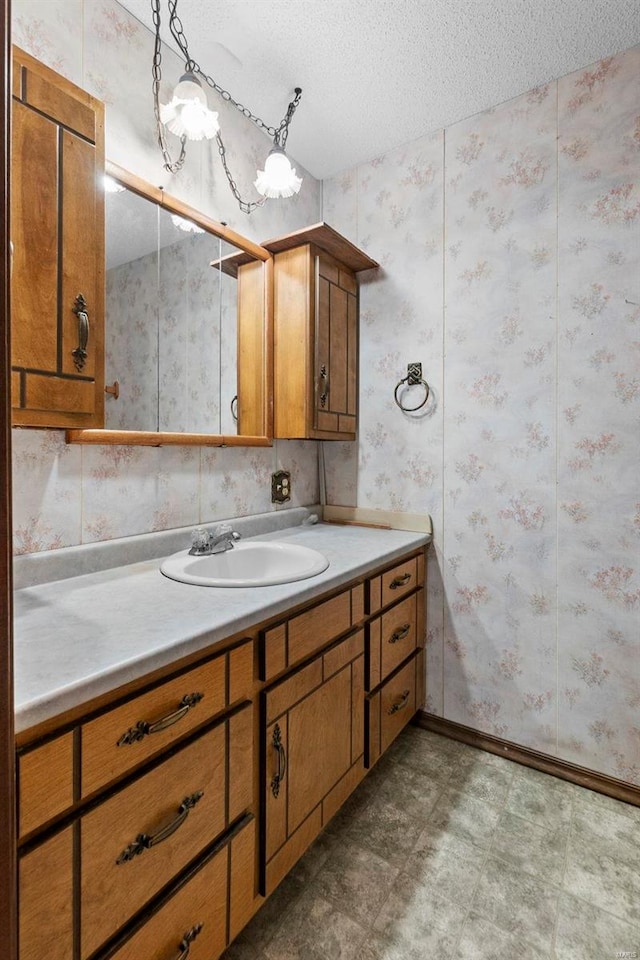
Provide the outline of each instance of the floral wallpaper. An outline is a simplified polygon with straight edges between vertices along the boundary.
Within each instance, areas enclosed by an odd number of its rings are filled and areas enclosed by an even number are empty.
[[[270,474],[280,468],[292,472],[292,507],[318,501],[317,445],[309,441],[277,441],[272,448],[80,447],[65,444],[63,431],[14,429],[14,550],[21,554],[277,509],[270,501]],[[321,184],[303,170],[304,185],[299,195],[285,202],[271,201],[249,218],[238,209],[217,156],[206,144],[190,143],[184,170],[174,176],[165,173],[157,146],[150,92],[153,35],[114,0],[13,0],[13,42],[106,102],[106,157],[258,242],[320,220]],[[214,321],[205,311],[213,288],[222,281],[214,271],[195,266],[179,270],[177,258],[164,249],[161,257],[172,276],[164,275],[159,309],[142,292],[140,272],[158,273],[152,258],[117,270],[108,280],[122,328],[135,324],[138,349],[134,360],[126,341],[112,337],[107,346],[107,382],[119,379],[136,394],[138,423],[128,425],[144,429],[157,420],[155,311],[168,338],[159,365],[165,408],[162,422],[173,429],[183,415],[176,412],[184,400],[207,420],[221,418],[225,434],[235,430],[227,400],[218,412],[219,378],[229,403],[235,392],[235,334],[231,332],[236,292],[227,284]],[[228,148],[229,162],[243,196],[255,196],[252,181],[271,144],[265,136],[228,104],[217,104]],[[162,97],[167,98],[182,71],[182,63],[174,53],[164,49]],[[191,391],[185,391],[182,372],[189,355],[194,362]],[[117,426],[118,406],[107,397],[110,425]],[[199,327],[185,328],[185,314],[198,318]],[[222,322],[221,356],[218,352],[218,323]],[[207,349],[197,348],[207,337]]]
[[[640,357],[640,48],[631,49],[360,166],[324,184],[324,218],[381,260],[382,270],[362,287],[361,425],[357,452],[346,444],[325,446],[329,501],[431,513],[436,539],[429,563],[428,633],[428,709],[435,714],[632,783],[640,783],[640,453],[639,443]],[[393,390],[411,361],[421,361],[432,395],[422,413],[403,414],[394,403]],[[408,406],[421,401],[420,386],[402,394]]]
[[[162,174],[147,99],[151,35],[113,0],[13,0],[15,42],[107,101],[107,154],[122,164],[258,241],[323,218],[382,262],[379,272],[361,275],[360,429],[358,443],[323,444],[329,502],[432,514],[435,536],[428,564],[428,709],[438,715],[632,783],[640,783],[640,475],[638,432],[640,393],[640,48],[633,48],[375,159],[320,185],[307,175],[297,198],[246,217],[237,212],[214,155],[195,149],[174,179]],[[62,432],[15,430],[15,550],[22,553],[271,509],[267,478],[279,466],[293,471],[295,505],[317,500],[316,443],[280,440],[273,448],[203,449],[66,446]],[[220,114],[228,131],[243,192],[265,147],[261,136],[226,106]],[[394,403],[394,390],[412,362],[421,362],[431,395],[420,411],[404,414]],[[425,392],[418,386],[399,390],[406,406],[420,404]]]

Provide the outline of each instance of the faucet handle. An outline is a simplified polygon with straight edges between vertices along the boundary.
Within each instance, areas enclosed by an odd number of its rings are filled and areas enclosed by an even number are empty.
[[[192,549],[196,551],[204,551],[209,547],[210,539],[210,535],[209,531],[202,527],[196,527],[191,532],[191,539]]]
[[[231,524],[227,523],[221,523],[214,529],[214,535],[216,538],[223,537],[228,537],[230,540],[237,541],[241,539],[241,535],[232,528]]]

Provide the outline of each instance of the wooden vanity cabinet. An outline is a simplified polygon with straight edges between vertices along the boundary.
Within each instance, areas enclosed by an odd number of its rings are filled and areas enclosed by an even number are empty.
[[[135,956],[138,948],[147,956],[161,956],[149,943],[173,945],[172,957],[193,926],[205,924],[189,955],[214,960],[251,916],[255,905],[256,815],[254,780],[254,637],[236,640],[226,649],[135,692],[79,716],[65,731],[20,747],[18,752],[20,845],[19,870],[20,960],[52,956],[57,960]],[[55,777],[51,803],[43,802],[44,788],[51,772]]]
[[[276,887],[364,775],[363,703],[364,699],[364,630],[360,630],[335,644],[262,694],[263,731],[264,851],[262,860],[261,893],[267,896]]]
[[[18,752],[19,794],[19,960],[137,960],[141,957],[215,960],[235,938],[422,704],[424,685],[424,553],[415,550],[405,557],[212,648],[183,666],[177,665],[62,718],[38,738],[22,737]]]
[[[356,274],[360,271],[377,267],[377,263],[326,224],[319,224],[266,242],[262,245],[274,255],[274,437],[279,438],[328,439],[355,439],[357,423],[358,368],[358,288]]]
[[[103,427],[104,402],[104,209],[104,104],[16,47],[13,56],[12,168],[11,173],[11,238],[13,246],[11,313],[12,412],[14,425],[48,427]]]

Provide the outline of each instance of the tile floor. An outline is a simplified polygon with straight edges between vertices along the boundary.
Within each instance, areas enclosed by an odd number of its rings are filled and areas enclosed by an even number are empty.
[[[414,727],[408,727],[228,951],[222,960],[525,960],[612,960],[621,957],[640,958],[640,809]]]

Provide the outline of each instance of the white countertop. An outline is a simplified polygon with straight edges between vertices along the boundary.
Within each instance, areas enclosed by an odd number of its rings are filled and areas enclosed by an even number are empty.
[[[325,524],[293,527],[260,536],[254,539],[286,539],[319,550],[331,561],[327,570],[313,578],[281,585],[248,589],[193,586],[171,580],[160,574],[160,558],[16,590],[14,598],[15,732],[23,731],[120,686],[290,609],[423,545],[431,539],[425,533]]]

